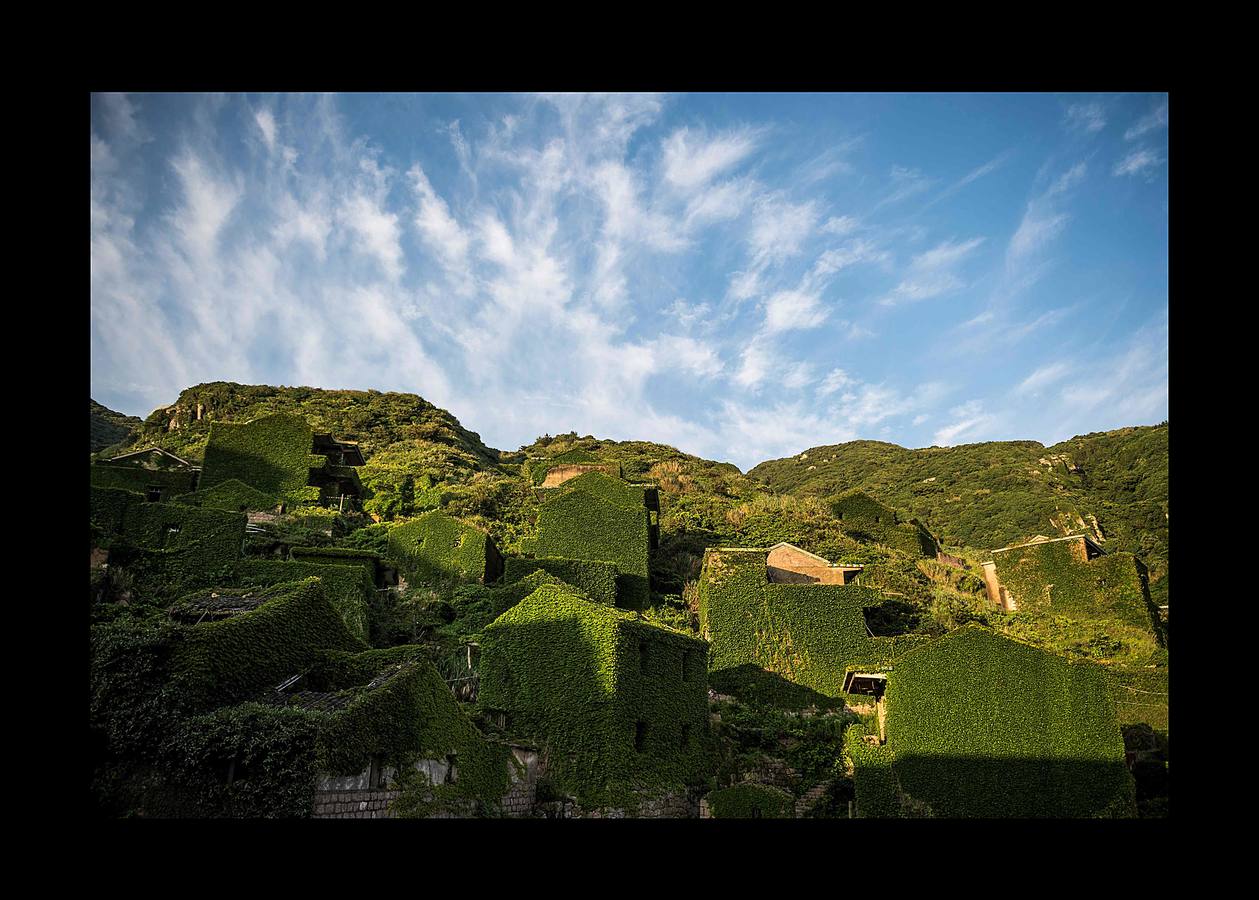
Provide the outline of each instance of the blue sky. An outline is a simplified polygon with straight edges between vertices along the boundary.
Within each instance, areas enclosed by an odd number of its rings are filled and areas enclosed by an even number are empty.
[[[1019,438],[1051,443],[1079,434],[1167,418],[1167,96],[1163,95],[477,95],[97,95],[92,98],[91,396],[111,408],[143,417],[193,384],[214,380],[414,392],[449,410],[492,446],[512,450],[546,432],[659,441],[743,467],[822,444],[869,438],[915,447]]]

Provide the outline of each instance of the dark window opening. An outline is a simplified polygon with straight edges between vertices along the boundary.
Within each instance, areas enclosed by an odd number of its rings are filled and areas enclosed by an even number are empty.
[[[648,723],[640,720],[635,724],[635,750],[642,753],[645,749],[648,731]]]
[[[697,660],[698,656],[695,650],[689,650],[684,652],[682,665],[683,681],[691,681],[695,677],[697,666]]]
[[[650,652],[649,644],[645,641],[641,641],[639,645],[640,661],[640,673],[647,673]]]
[[[385,787],[385,779],[383,769],[382,759],[379,755],[375,755],[370,758],[369,768],[368,787],[374,789]]]
[[[691,727],[688,723],[681,726],[681,732],[680,745],[682,749],[686,749],[690,747],[691,743]]]
[[[146,502],[160,502],[162,489],[160,486],[155,486],[149,485],[146,490]]]
[[[457,759],[457,754],[451,753],[446,756],[446,761],[448,767],[446,777],[446,784],[452,784],[457,783],[458,774]]]

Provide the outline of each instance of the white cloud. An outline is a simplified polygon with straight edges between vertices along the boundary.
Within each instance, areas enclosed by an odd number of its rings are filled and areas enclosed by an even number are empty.
[[[855,230],[859,225],[858,220],[850,216],[841,216],[839,217],[830,217],[823,225],[821,229],[824,233],[840,236],[848,234]]]
[[[1091,134],[1102,130],[1106,124],[1104,109],[1100,103],[1094,102],[1085,104],[1074,104],[1068,107],[1065,115],[1067,127],[1072,130],[1080,130]]]
[[[766,303],[765,327],[767,332],[771,334],[790,330],[814,328],[824,323],[827,317],[827,310],[821,309],[818,296],[792,291],[781,291],[772,296]]]
[[[1060,204],[1069,191],[1081,183],[1087,172],[1086,164],[1081,161],[1062,174],[1042,193],[1029,200],[1023,216],[1007,247],[1006,255],[1007,279],[1017,281],[1026,265],[1045,250],[1063,231],[1070,220],[1070,215],[1061,209]]]
[[[1125,140],[1133,140],[1150,132],[1167,126],[1168,104],[1166,99],[1150,113],[1140,119],[1132,126],[1126,130],[1124,136]]]
[[[1022,381],[1014,390],[1015,395],[1025,395],[1038,396],[1044,388],[1059,381],[1070,373],[1073,367],[1065,362],[1055,362],[1039,368]]]
[[[819,386],[818,395],[821,397],[827,396],[854,383],[854,380],[844,370],[838,368],[831,370]]]
[[[992,425],[996,418],[986,411],[981,402],[976,399],[953,408],[950,412],[954,422],[938,430],[933,437],[933,446],[951,446],[959,442],[959,438],[967,438],[972,441]]]
[[[418,162],[408,171],[419,205],[414,223],[424,243],[437,255],[446,271],[453,276],[462,293],[467,294],[473,290],[473,279],[468,267],[471,237],[452,215],[446,201],[436,193]]]
[[[270,109],[262,108],[254,112],[254,119],[263,137],[269,152],[274,152],[276,145],[277,126],[274,115]]]
[[[1139,149],[1126,156],[1114,166],[1113,172],[1114,176],[1129,176],[1138,175],[1161,166],[1165,160],[1155,151],[1147,149]]]
[[[375,259],[386,276],[396,282],[402,275],[404,268],[404,256],[400,242],[400,231],[397,215],[384,209],[379,202],[363,193],[347,198],[338,215],[358,238],[354,246],[361,253]]]
[[[726,132],[709,137],[702,131],[695,131],[683,126],[663,142],[663,163],[665,179],[678,188],[688,191],[702,187],[718,175],[732,168],[749,155],[756,147],[758,134],[749,130]]]
[[[984,238],[973,238],[962,242],[945,241],[930,250],[915,256],[904,278],[891,292],[879,301],[881,305],[888,306],[928,299],[960,289],[965,283],[954,270],[963,262],[984,242]]]
[[[749,237],[754,265],[761,266],[779,263],[800,253],[803,244],[811,235],[818,216],[816,205],[813,201],[797,204],[787,201],[780,194],[761,197],[756,204],[754,224]]]

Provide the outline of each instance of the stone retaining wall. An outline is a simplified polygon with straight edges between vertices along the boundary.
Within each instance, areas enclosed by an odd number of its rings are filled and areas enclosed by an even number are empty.
[[[328,791],[316,792],[311,818],[390,818],[389,808],[400,792],[395,790],[381,789],[347,791]]]

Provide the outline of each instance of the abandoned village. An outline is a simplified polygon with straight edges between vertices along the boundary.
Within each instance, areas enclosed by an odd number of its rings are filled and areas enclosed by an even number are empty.
[[[611,442],[577,439],[474,462],[447,475],[398,464],[398,502],[385,506],[386,478],[364,474],[389,453],[292,402],[261,415],[222,414],[206,385],[91,459],[91,511],[93,804],[99,816],[322,818],[608,818],[1157,817],[1167,815],[1167,604],[1152,594],[1146,560],[1113,547],[1098,520],[1072,519],[999,547],[947,546],[933,523],[854,488],[799,498],[771,491],[734,469]],[[805,458],[782,461],[810,476]]]

